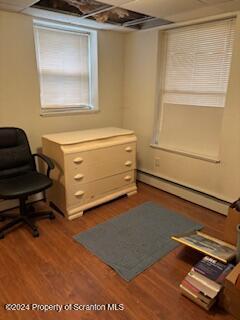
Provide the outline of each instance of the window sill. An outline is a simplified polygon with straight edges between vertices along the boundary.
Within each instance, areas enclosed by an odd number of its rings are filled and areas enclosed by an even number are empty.
[[[70,110],[54,111],[48,111],[48,112],[41,110],[40,116],[43,117],[48,117],[65,116],[69,116],[82,114],[97,113],[101,110],[97,109],[83,109],[81,110]]]
[[[181,155],[192,158],[209,162],[214,163],[219,163],[221,162],[220,159],[212,157],[212,156],[207,155],[203,155],[195,153],[185,151],[173,148],[174,147],[163,146],[155,144],[151,144],[150,146],[154,148],[162,150],[167,152],[176,154]]]

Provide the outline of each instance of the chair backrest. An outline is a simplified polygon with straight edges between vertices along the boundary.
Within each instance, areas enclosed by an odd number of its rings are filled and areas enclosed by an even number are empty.
[[[20,175],[29,171],[36,170],[35,162],[32,156],[30,148],[27,137],[25,133],[22,129],[9,127],[0,128],[0,179],[7,178],[13,176]]]

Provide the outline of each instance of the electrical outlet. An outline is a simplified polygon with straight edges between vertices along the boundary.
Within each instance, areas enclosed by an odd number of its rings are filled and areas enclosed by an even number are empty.
[[[156,156],[155,161],[155,167],[160,167],[160,158],[157,158]]]

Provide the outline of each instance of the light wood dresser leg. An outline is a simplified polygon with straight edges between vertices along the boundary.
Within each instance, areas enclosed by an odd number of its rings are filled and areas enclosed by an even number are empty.
[[[82,216],[83,216],[83,212],[85,211],[78,211],[77,213],[68,215],[68,220],[73,220]]]
[[[128,198],[129,197],[133,195],[137,194],[137,190],[130,192],[127,193]]]

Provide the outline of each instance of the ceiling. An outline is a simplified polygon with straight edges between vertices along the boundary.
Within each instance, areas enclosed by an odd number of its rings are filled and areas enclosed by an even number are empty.
[[[208,16],[240,10],[240,0],[134,0],[130,1],[124,0],[103,0],[105,3],[122,7],[131,10],[154,16],[175,22],[185,21]]]
[[[104,12],[110,11],[116,12],[116,6],[120,17],[122,17],[123,12],[128,12],[132,16],[147,20],[152,21],[152,24],[148,25],[147,28],[155,26],[154,23],[159,23],[157,25],[185,21],[213,15],[236,11],[240,10],[240,0],[97,0],[98,3],[103,3],[104,4],[98,7]],[[57,13],[50,7],[50,11],[43,10],[38,7],[32,8],[31,6],[46,1],[44,0],[17,0],[0,0],[0,9],[10,11],[22,12],[36,16],[42,16],[46,18],[56,18],[69,22],[76,23],[83,24],[99,28],[109,29],[125,29],[129,30],[131,26],[132,20],[130,20],[130,24],[121,18],[121,25],[111,21],[110,20],[103,24],[95,21],[96,12],[88,14],[79,14],[59,10],[55,10]],[[74,3],[82,2],[84,3],[91,0],[73,0]],[[69,2],[66,0],[59,0],[59,2]],[[100,12],[103,17],[105,14]],[[49,0],[55,2],[57,1]]]
[[[27,8],[37,1],[31,0],[0,0],[0,9],[10,11],[19,11],[17,12],[24,10],[26,8]]]

